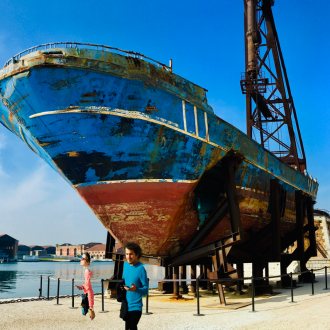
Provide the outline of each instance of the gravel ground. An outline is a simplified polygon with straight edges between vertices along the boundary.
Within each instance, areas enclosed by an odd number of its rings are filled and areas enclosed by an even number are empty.
[[[228,307],[219,307],[218,296],[202,292],[200,312],[205,316],[195,316],[197,310],[196,299],[189,296],[184,296],[185,299],[177,300],[173,299],[168,295],[164,295],[152,291],[149,302],[149,309],[150,315],[142,315],[139,325],[139,329],[266,329],[330,329],[330,290],[324,290],[324,280],[320,278],[313,288],[316,294],[312,295],[311,284],[305,284],[294,289],[294,303],[291,303],[291,295],[290,290],[282,289],[275,289],[275,294],[271,296],[258,297],[255,302],[255,312],[252,312],[251,298],[245,296],[233,297],[227,297]],[[101,296],[95,296],[95,303],[96,318],[92,321],[87,317],[81,315],[80,308],[71,308],[71,298],[61,298],[57,306],[56,299],[48,301],[44,300],[27,302],[0,304],[0,311],[1,317],[0,326],[1,330],[25,329],[124,329],[124,323],[119,317],[119,303],[112,299],[105,298],[105,312],[102,312]],[[78,296],[75,300],[75,306],[79,306],[80,299]]]

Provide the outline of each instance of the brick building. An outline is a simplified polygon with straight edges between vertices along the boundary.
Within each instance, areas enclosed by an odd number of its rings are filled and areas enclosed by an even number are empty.
[[[56,256],[69,257],[74,257],[81,256],[83,252],[83,247],[85,247],[81,244],[77,245],[72,245],[68,243],[66,243],[59,245],[60,244],[56,244]]]
[[[96,245],[100,245],[100,243],[97,243],[91,242],[86,244],[73,245],[68,243],[60,244],[62,245],[57,244],[56,247],[56,256],[63,257],[75,257],[80,256],[86,251]]]
[[[105,259],[105,255],[106,245],[104,244],[97,244],[85,250],[86,253],[87,251],[90,255],[92,259],[97,260]]]

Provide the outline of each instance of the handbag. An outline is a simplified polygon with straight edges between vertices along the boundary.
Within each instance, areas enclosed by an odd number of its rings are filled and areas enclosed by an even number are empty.
[[[118,283],[116,287],[116,291],[117,299],[118,302],[123,302],[121,301],[126,300],[126,291],[124,287],[124,284],[122,283]]]
[[[86,293],[87,294],[82,294],[81,296],[82,300],[81,303],[81,307],[82,315],[87,315],[89,309],[88,294]]]
[[[126,298],[126,291],[123,283],[118,283],[116,287],[117,295],[117,301],[120,302],[121,302],[120,313],[120,318],[121,318],[125,321],[126,321],[128,314],[128,304]]]
[[[127,320],[128,312],[128,304],[126,299],[121,302],[120,314],[120,318],[121,318],[125,321]]]

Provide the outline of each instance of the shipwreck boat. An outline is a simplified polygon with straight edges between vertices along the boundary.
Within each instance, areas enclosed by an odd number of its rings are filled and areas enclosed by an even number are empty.
[[[40,45],[29,49],[11,58],[0,72],[0,105],[1,123],[15,134],[71,184],[90,207],[108,231],[120,242],[138,240],[147,256],[173,256],[183,251],[200,231],[207,226],[211,215],[218,210],[223,213],[222,220],[214,224],[212,230],[206,231],[194,246],[204,246],[234,233],[228,212],[228,205],[221,207],[226,200],[227,178],[231,175],[235,186],[240,213],[240,229],[246,233],[259,232],[271,222],[270,205],[272,179],[278,182],[285,200],[282,204],[279,234],[283,237],[295,228],[296,217],[295,192],[299,191],[315,201],[318,185],[316,181],[285,164],[238,129],[216,116],[207,101],[205,89],[173,73],[170,67],[137,53],[100,45],[67,42]],[[232,162],[233,173],[229,173],[225,164]]]

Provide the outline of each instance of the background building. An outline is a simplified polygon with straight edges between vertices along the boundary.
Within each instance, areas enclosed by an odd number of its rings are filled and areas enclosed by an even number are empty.
[[[87,251],[90,255],[92,259],[97,260],[105,259],[105,255],[106,245],[104,244],[97,244],[85,250],[86,253]]]
[[[314,212],[314,225],[316,229],[315,235],[316,233],[317,251],[317,256],[310,258],[307,264],[308,269],[319,269],[325,267],[325,266],[330,267],[330,216],[328,211],[315,209]]]
[[[18,240],[6,234],[0,234],[0,262],[16,261],[17,260]]]
[[[82,244],[76,245],[72,245],[68,243],[66,243],[59,245],[60,244],[56,244],[56,256],[61,257],[76,257],[82,255],[83,251],[83,246]]]
[[[330,216],[328,212],[327,211],[319,210],[315,210],[314,213],[314,224],[317,229],[316,231],[317,249],[317,253],[319,258],[325,258],[330,259],[330,237],[329,233],[330,229]]]
[[[47,254],[50,255],[55,255],[56,253],[56,247],[54,246],[44,246],[44,250],[45,249]]]
[[[18,245],[18,247],[17,256],[18,260],[23,260],[24,255],[25,256],[29,256],[30,255],[31,247],[26,245],[20,245],[22,244]]]
[[[31,246],[30,255],[31,256],[43,256],[47,255],[47,253],[43,246],[34,245],[36,246]]]
[[[92,251],[91,252],[91,256],[93,255],[97,256],[98,259],[104,259],[105,251],[105,244],[103,244],[95,242],[91,242],[86,244],[73,245],[69,243],[59,244],[56,245],[56,256],[59,257],[78,257],[82,255],[85,251],[88,252]],[[98,246],[98,248],[94,250],[90,250],[96,246]]]

